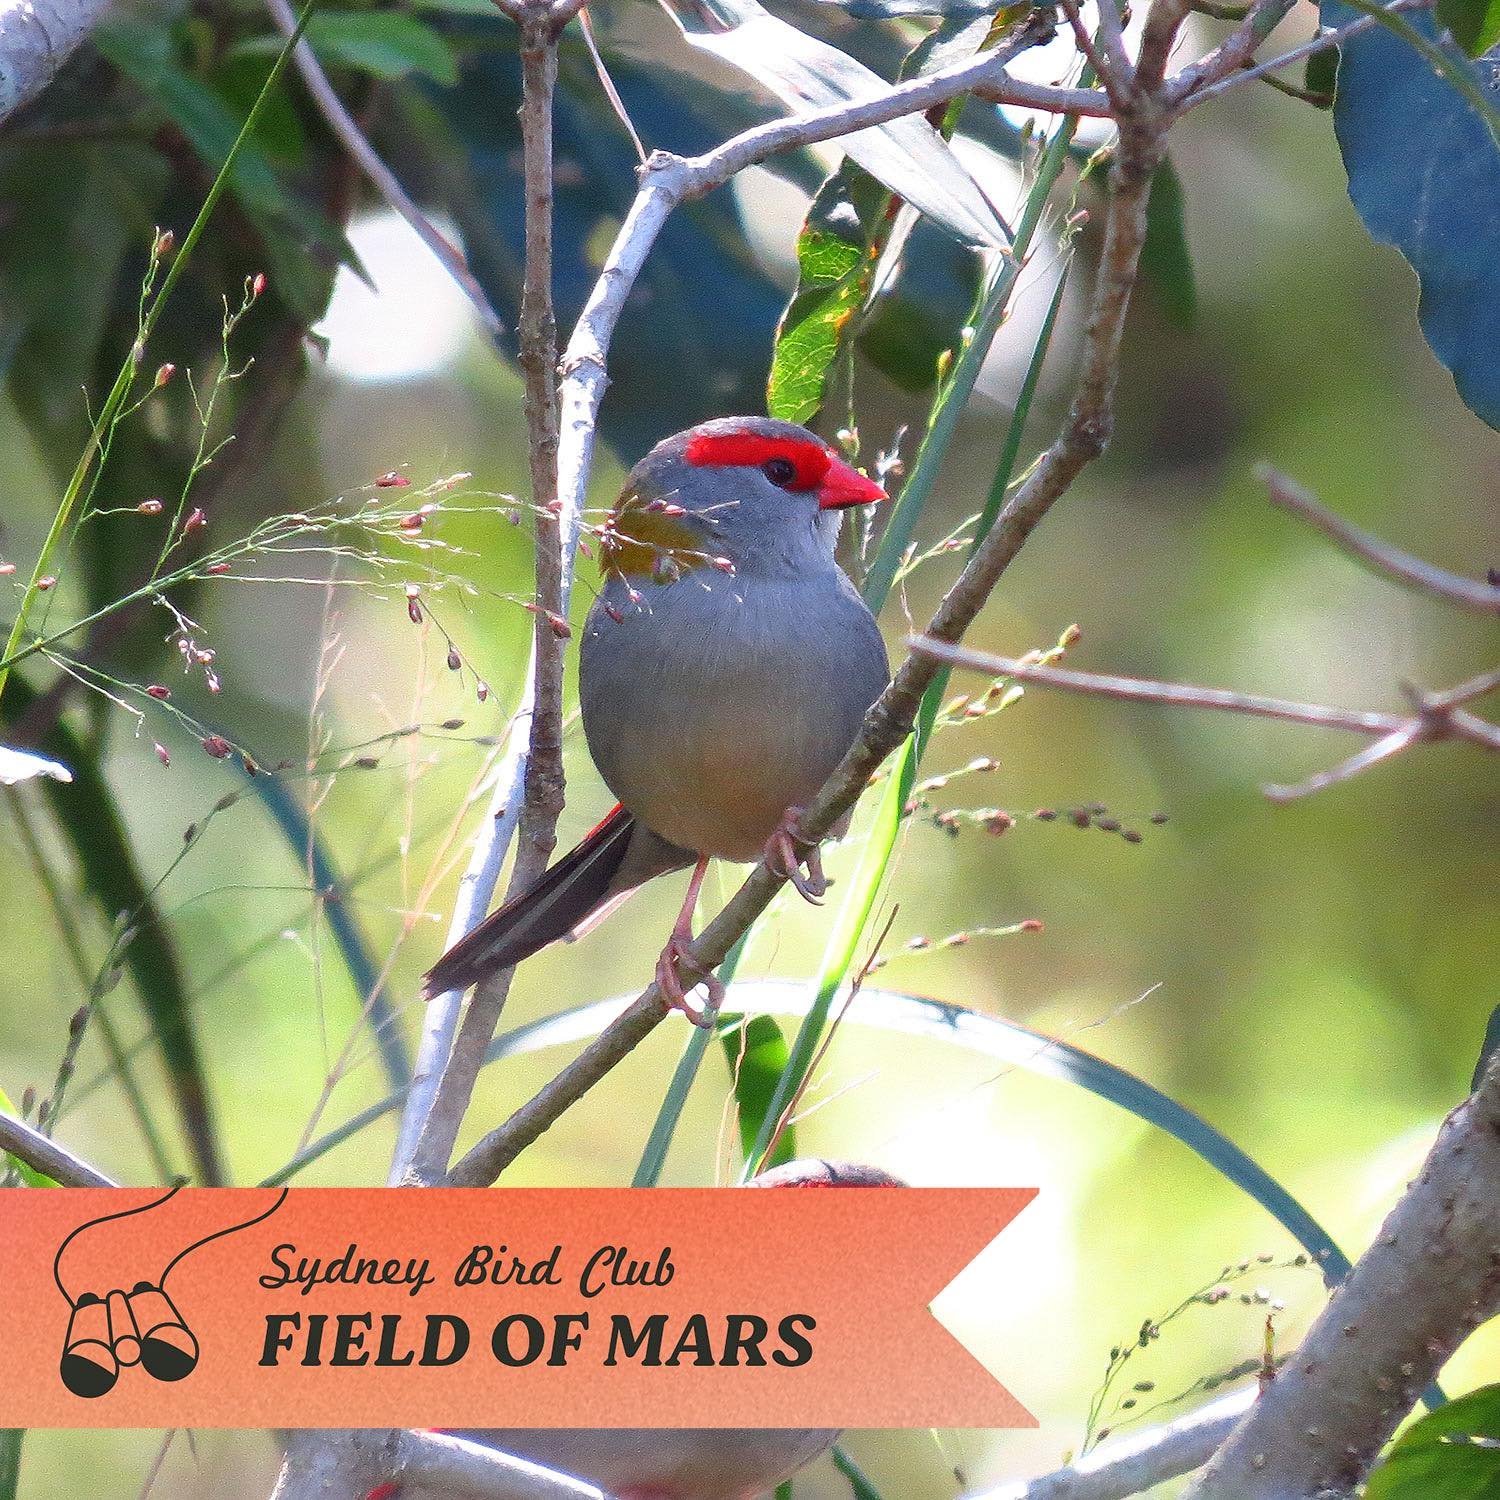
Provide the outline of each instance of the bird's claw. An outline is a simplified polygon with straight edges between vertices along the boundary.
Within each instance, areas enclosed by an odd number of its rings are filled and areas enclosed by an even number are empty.
[[[655,971],[655,981],[669,1007],[680,1010],[695,1026],[710,1027],[726,996],[726,987],[712,971],[700,969],[690,950],[691,934],[674,932],[660,954]],[[708,993],[708,1004],[700,1008],[691,1004],[687,994],[700,983]],[[682,974],[684,968],[698,975],[693,984],[684,989]]]
[[[789,881],[804,899],[814,905],[821,905],[827,890],[827,881],[823,871],[818,843],[804,836],[801,827],[802,808],[790,807],[767,842],[764,857],[767,868],[773,873]]]

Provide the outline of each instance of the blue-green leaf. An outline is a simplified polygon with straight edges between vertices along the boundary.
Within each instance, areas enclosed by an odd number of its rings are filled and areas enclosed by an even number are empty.
[[[1418,320],[1436,356],[1452,371],[1461,399],[1490,426],[1500,429],[1500,191],[1500,146],[1497,142],[1500,98],[1500,55],[1473,63],[1449,41],[1439,39],[1432,18],[1414,13],[1370,29],[1342,44],[1334,114],[1336,133],[1349,178],[1350,197],[1372,236],[1399,249],[1415,270],[1421,286]],[[1322,15],[1325,26],[1340,25],[1368,7],[1324,0]]]

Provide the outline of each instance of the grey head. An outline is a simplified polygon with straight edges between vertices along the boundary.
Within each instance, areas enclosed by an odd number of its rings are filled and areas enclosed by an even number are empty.
[[[797,424],[764,417],[726,417],[707,422],[663,440],[634,467],[610,522],[606,545],[606,566],[625,577],[660,577],[663,569],[682,571],[708,566],[741,573],[784,576],[831,569],[842,508],[887,498],[883,489],[848,465],[824,440]]]

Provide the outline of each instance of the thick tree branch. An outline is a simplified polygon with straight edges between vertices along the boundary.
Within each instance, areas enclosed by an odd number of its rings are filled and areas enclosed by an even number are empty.
[[[1257,1397],[1257,1389],[1253,1386],[1233,1393],[1162,1426],[1112,1439],[1065,1467],[1029,1481],[1009,1483],[973,1496],[969,1500],[1123,1500],[1205,1465]]]
[[[109,0],[0,0],[0,123],[43,91],[82,41],[101,20]]]
[[[1272,504],[1302,518],[1332,540],[1340,548],[1375,571],[1456,606],[1488,615],[1500,615],[1500,586],[1450,572],[1409,555],[1323,506],[1311,493],[1284,474],[1266,464],[1257,469],[1257,477],[1266,485]]]
[[[1500,1056],[1492,1059],[1474,1095],[1450,1115],[1418,1176],[1289,1361],[1188,1492],[1187,1500],[1276,1500],[1352,1493],[1403,1418],[1470,1332],[1500,1312]]]
[[[0,1112],[0,1151],[6,1152],[61,1185],[77,1187],[117,1187],[117,1183],[14,1116]]]
[[[448,1498],[472,1497],[476,1500],[608,1500],[597,1488],[529,1462],[451,1435],[425,1431],[345,1431],[288,1433],[285,1459],[272,1500],[341,1500],[345,1496],[358,1496],[391,1481],[417,1487],[426,1486]]]

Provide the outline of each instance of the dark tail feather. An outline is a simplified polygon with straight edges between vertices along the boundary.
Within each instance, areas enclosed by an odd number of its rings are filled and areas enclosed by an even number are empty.
[[[428,998],[453,990],[466,990],[490,974],[515,965],[551,943],[564,937],[608,896],[610,884],[623,863],[635,829],[635,819],[618,805],[579,845],[551,866],[532,888],[503,904],[442,956],[424,978],[424,992]]]

